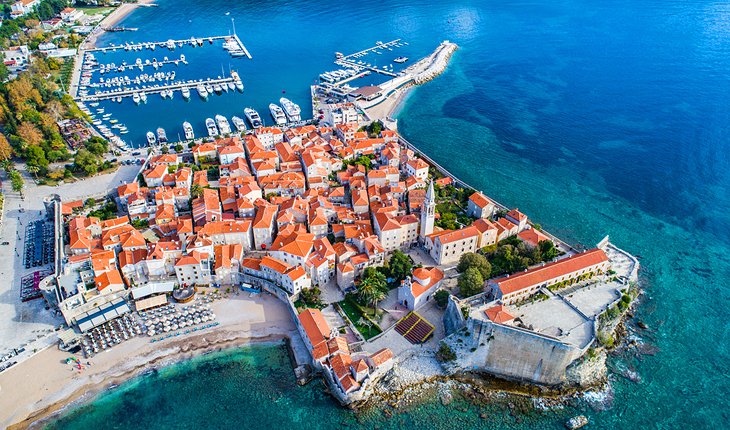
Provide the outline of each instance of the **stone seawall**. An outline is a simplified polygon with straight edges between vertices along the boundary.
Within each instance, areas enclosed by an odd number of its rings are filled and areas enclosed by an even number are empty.
[[[573,361],[582,355],[583,351],[560,340],[523,329],[470,318],[463,321],[458,301],[450,300],[444,318],[444,325],[452,330],[445,342],[456,352],[457,360],[449,368],[449,373],[470,372],[485,372],[502,378],[519,382],[527,382],[550,386],[566,383],[566,370]]]

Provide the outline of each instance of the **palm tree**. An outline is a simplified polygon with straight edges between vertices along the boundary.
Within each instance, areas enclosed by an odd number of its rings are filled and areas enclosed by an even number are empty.
[[[37,180],[37,174],[40,170],[40,168],[38,166],[34,165],[28,165],[27,164],[26,169],[28,172],[33,174],[36,180]]]
[[[376,315],[377,303],[385,298],[385,294],[380,286],[377,282],[373,282],[370,278],[366,278],[361,281],[357,287],[357,293],[360,298],[367,303],[370,303],[373,308],[373,315]]]

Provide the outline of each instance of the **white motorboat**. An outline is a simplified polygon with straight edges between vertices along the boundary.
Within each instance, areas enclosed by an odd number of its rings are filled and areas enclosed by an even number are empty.
[[[184,133],[186,141],[187,140],[193,140],[194,138],[194,133],[192,125],[188,122],[186,120],[183,124]]]
[[[197,91],[201,98],[206,99],[208,98],[209,93],[204,85],[202,83],[197,85]]]
[[[246,117],[254,129],[259,128],[263,126],[263,123],[261,119],[259,114],[252,108],[248,107],[244,109],[244,113]]]
[[[239,132],[245,132],[246,128],[245,121],[241,118],[237,116],[233,116],[231,119],[234,126]]]
[[[157,134],[157,138],[159,143],[163,143],[167,142],[167,139],[165,130],[161,127],[156,130]]]
[[[216,123],[220,133],[222,135],[230,134],[231,130],[230,125],[228,121],[224,116],[220,115],[216,115],[215,118]]]
[[[150,131],[149,130],[146,134],[147,141],[149,145],[154,145],[156,141],[156,139],[154,133]]]
[[[211,118],[207,118],[205,122],[207,130],[209,136],[212,137],[218,136],[219,133],[214,120]]]
[[[183,87],[181,90],[182,95],[185,100],[190,99],[190,89],[187,87]]]
[[[282,97],[280,100],[281,105],[286,115],[290,122],[297,122],[301,121],[301,110],[299,106],[290,100],[286,98]]]
[[[269,107],[271,115],[274,120],[276,125],[282,125],[286,124],[287,120],[286,114],[282,108],[274,103],[270,103]]]

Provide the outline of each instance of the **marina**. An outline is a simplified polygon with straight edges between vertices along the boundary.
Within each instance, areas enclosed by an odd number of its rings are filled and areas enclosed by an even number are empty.
[[[224,35],[201,37],[192,37],[189,39],[180,39],[176,40],[170,39],[166,41],[156,42],[126,43],[122,45],[112,44],[110,46],[87,49],[85,52],[92,53],[98,52],[102,53],[111,52],[115,52],[119,50],[130,51],[154,50],[158,48],[171,50],[171,51],[184,46],[201,47],[207,44],[213,44],[214,41],[224,40],[227,44],[227,50],[235,52],[241,51],[246,58],[252,59],[251,54],[235,32],[231,35]],[[130,29],[124,29],[124,31],[134,31]]]
[[[375,52],[376,55],[381,55],[384,50],[392,51],[395,48],[402,46],[406,42],[401,42],[401,39],[396,39],[385,43],[377,41],[375,46],[347,55],[337,53],[335,63],[340,66],[357,70],[365,69],[375,73],[382,74],[391,77],[397,77],[399,74],[385,68],[385,66],[378,67],[362,60],[355,60]],[[402,58],[406,57],[398,57]]]
[[[199,95],[195,99],[207,102],[210,96],[244,92],[244,85],[236,71],[229,64],[226,68],[223,58],[253,58],[236,33],[234,28],[233,34],[149,42],[110,42],[108,46],[96,47],[81,51],[77,77],[71,86],[71,93],[82,111],[86,112],[95,131],[115,144],[122,151],[145,142],[150,145],[167,142],[166,134],[153,133],[134,138],[139,142],[135,145],[125,135],[131,132],[124,123],[128,120],[114,116],[127,113],[112,107],[130,100],[137,109],[145,110],[146,105],[153,102],[152,95],[159,95],[157,99],[168,103],[176,99],[191,103],[193,94]],[[183,129],[187,140],[196,134],[191,122]],[[219,70],[208,64],[209,59],[218,57],[222,59]],[[231,127],[225,120],[216,127],[229,134]],[[216,50],[222,48],[221,54],[214,54],[210,49]],[[111,111],[102,116],[104,107]],[[146,130],[157,130],[156,124]]]
[[[93,94],[84,95],[77,97],[77,101],[88,102],[95,102],[105,100],[116,100],[120,98],[132,97],[141,91],[148,95],[171,91],[179,91],[189,94],[192,89],[196,89],[201,84],[214,86],[225,84],[227,88],[229,83],[236,85],[237,77],[228,77],[226,78],[209,78],[206,80],[188,81],[172,83],[140,88],[121,88],[113,90],[100,92]]]

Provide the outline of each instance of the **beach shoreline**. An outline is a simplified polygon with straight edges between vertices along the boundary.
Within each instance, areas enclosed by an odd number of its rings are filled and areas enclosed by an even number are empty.
[[[215,352],[231,350],[252,345],[276,344],[291,337],[285,334],[273,334],[260,337],[246,337],[231,339],[219,342],[212,342],[206,345],[188,350],[182,350],[165,355],[130,369],[121,374],[110,376],[101,381],[80,387],[65,398],[50,404],[44,408],[33,413],[23,420],[7,427],[9,430],[32,429],[39,428],[60,416],[65,412],[75,407],[92,401],[108,388],[115,388],[124,383],[150,372],[178,364],[192,359],[197,356]],[[202,339],[211,332],[200,335],[196,338],[184,339],[188,341],[194,341]]]
[[[371,108],[363,109],[368,117],[373,120],[381,120],[391,122],[402,110],[408,97],[414,88],[413,86],[407,86],[409,87],[402,88],[387,96],[383,102]]]
[[[8,393],[13,386],[13,395],[0,396],[0,428],[15,429],[37,428],[72,407],[91,400],[104,390],[134,378],[152,369],[165,367],[205,353],[255,344],[276,342],[287,339],[291,342],[302,342],[285,305],[273,296],[257,297],[253,299],[236,296],[215,302],[211,305],[221,325],[191,335],[176,337],[154,343],[146,336],[135,337],[101,353],[88,361],[92,364],[80,372],[66,363],[66,359],[73,354],[51,347],[41,351],[31,358],[0,374],[0,393]]]

